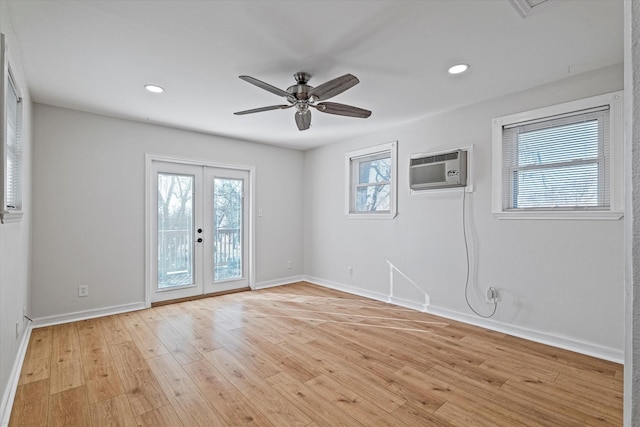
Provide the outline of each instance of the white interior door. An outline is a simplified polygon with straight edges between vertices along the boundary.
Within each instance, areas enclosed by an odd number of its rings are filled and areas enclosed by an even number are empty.
[[[249,283],[249,179],[249,171],[160,161],[151,161],[150,214],[148,218],[151,232],[149,273],[152,302],[189,297],[247,287]]]

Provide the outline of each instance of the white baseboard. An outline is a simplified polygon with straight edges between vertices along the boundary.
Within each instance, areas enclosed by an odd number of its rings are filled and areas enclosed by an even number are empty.
[[[318,278],[311,276],[303,276],[303,280],[310,283],[322,286],[328,288],[341,291],[360,296],[384,302],[391,302],[388,295],[360,288],[350,286],[340,283]]]
[[[280,286],[293,283],[298,282],[305,280],[303,276],[291,276],[289,277],[283,278],[267,281],[256,283],[254,287],[255,290],[271,288],[272,287]]]
[[[402,307],[425,312],[427,311],[429,306],[423,303],[420,303],[402,298],[392,296],[388,298],[391,304],[397,305]]]
[[[6,389],[4,391],[0,405],[0,427],[7,427],[9,423],[12,409],[21,371],[32,330],[32,326],[30,322],[25,329],[22,339],[19,346],[12,370],[10,374]]]
[[[575,339],[570,337],[562,336],[513,325],[493,320],[478,318],[474,316],[438,307],[429,306],[427,312],[431,314],[492,330],[536,342],[591,356],[602,359],[622,364],[624,363],[624,350],[607,347],[592,343]]]
[[[32,326],[35,328],[54,325],[88,319],[112,315],[133,311],[141,310],[146,308],[144,302],[138,302],[136,303],[132,303],[102,308],[83,311],[65,314],[35,318]]]
[[[310,283],[396,305],[424,312],[448,319],[458,321],[540,343],[572,351],[621,364],[624,364],[624,353],[622,349],[617,349],[579,340],[569,337],[557,335],[500,322],[494,320],[478,318],[474,316],[443,308],[412,301],[338,283],[310,276],[304,276],[304,280]]]

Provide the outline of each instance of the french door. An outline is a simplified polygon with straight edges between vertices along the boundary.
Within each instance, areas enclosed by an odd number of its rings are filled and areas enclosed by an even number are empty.
[[[151,161],[150,214],[150,255],[149,272],[152,302],[188,297],[249,287],[249,231],[249,170],[244,170],[160,161]]]

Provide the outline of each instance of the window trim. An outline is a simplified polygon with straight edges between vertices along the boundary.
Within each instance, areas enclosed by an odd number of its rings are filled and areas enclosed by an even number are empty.
[[[397,215],[397,141],[391,142],[346,153],[345,156],[345,215],[350,219],[394,219]],[[354,212],[351,210],[352,200],[354,193],[351,189],[355,186],[352,183],[353,160],[367,156],[372,156],[378,154],[385,153],[389,152],[391,161],[390,188],[390,210],[383,212]]]
[[[514,114],[493,119],[492,124],[492,209],[494,217],[498,219],[534,219],[538,220],[547,219],[590,220],[618,220],[624,216],[624,165],[623,152],[624,146],[623,131],[624,115],[623,92],[619,91]],[[503,203],[503,173],[504,169],[503,158],[503,128],[523,122],[551,119],[554,117],[589,109],[609,105],[609,157],[610,171],[608,184],[610,192],[610,206],[608,210],[598,211],[586,209],[560,210],[525,210],[521,211],[507,210]]]
[[[8,126],[7,121],[7,105],[9,93],[9,86],[12,87],[18,99],[17,117],[18,126],[22,127],[22,94],[16,82],[9,63],[9,57],[6,38],[5,34],[0,34],[0,118],[1,148],[0,148],[2,163],[0,166],[0,202],[2,205],[0,208],[0,223],[13,222],[20,221],[23,216],[23,206],[22,193],[20,196],[20,205],[15,209],[6,209],[7,204],[6,199],[6,187],[8,179],[6,175]],[[22,128],[17,130],[18,156],[20,162],[19,169],[21,175],[23,172],[23,145],[21,139]],[[19,186],[21,192],[22,190],[23,177],[20,176],[21,182]]]

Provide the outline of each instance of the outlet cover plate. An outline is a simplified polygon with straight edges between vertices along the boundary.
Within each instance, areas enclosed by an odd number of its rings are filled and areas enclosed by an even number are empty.
[[[78,288],[78,296],[81,297],[87,297],[89,293],[88,292],[88,285],[80,285]]]

